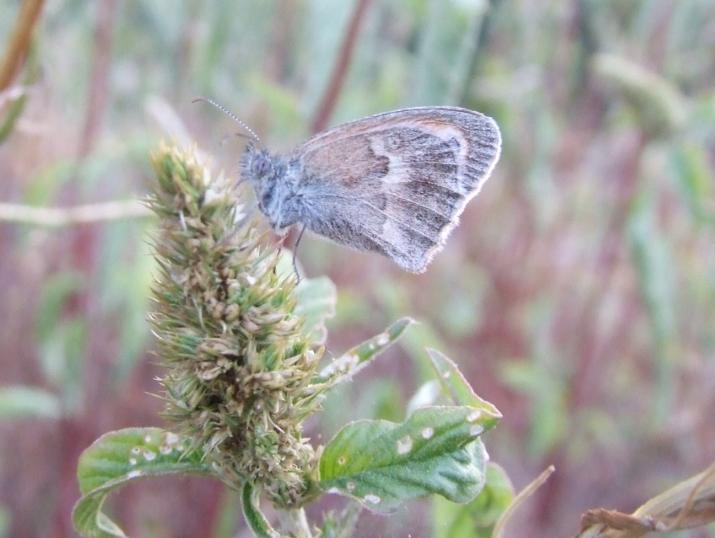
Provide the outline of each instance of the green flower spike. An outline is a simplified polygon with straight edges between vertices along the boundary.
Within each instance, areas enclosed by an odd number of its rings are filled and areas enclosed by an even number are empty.
[[[234,187],[221,178],[213,180],[194,154],[172,147],[164,147],[153,157],[157,181],[148,205],[160,217],[161,229],[154,246],[161,271],[153,291],[157,311],[150,317],[159,343],[158,355],[167,372],[161,380],[167,405],[165,414],[179,432],[185,434],[224,480],[238,487],[245,482],[260,484],[271,501],[282,508],[299,505],[311,486],[310,469],[315,469],[315,451],[302,436],[302,421],[319,406],[320,392],[311,386],[323,349],[312,345],[303,328],[302,318],[296,315],[295,275],[278,272],[279,251],[266,240],[257,220],[242,214]]]

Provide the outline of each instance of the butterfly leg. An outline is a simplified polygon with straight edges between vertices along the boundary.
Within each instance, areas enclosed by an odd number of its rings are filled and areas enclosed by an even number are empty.
[[[297,250],[307,226],[306,224],[303,224],[293,248],[292,262],[294,271],[297,279],[297,283],[300,283],[301,279],[298,269],[297,264]]]
[[[277,258],[279,259],[281,258],[283,249],[285,245],[285,241],[288,236],[288,234],[287,233],[283,233],[278,236],[278,242],[277,240],[278,248],[278,253]],[[274,266],[273,271],[275,275],[277,271],[277,266]]]

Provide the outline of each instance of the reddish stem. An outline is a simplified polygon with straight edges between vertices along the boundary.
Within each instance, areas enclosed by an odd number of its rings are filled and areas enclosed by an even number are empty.
[[[7,51],[0,66],[0,92],[8,87],[16,75],[27,55],[33,31],[39,18],[44,2],[43,0],[25,0],[21,6],[15,28],[11,38],[9,42]]]
[[[87,100],[87,112],[80,142],[78,155],[81,160],[90,153],[96,143],[108,101],[109,89],[109,80],[113,34],[117,10],[117,0],[106,0],[97,4],[98,11],[94,42],[94,54],[92,71]]]
[[[358,34],[368,8],[372,0],[356,0],[355,7],[348,25],[347,31],[343,40],[329,84],[326,91],[321,100],[311,126],[311,131],[315,133],[324,130],[333,112],[340,94],[352,57]]]

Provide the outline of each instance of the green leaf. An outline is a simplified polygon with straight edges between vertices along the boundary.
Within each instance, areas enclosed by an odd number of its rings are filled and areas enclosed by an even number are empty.
[[[241,503],[245,521],[255,536],[259,538],[280,538],[280,534],[273,529],[266,518],[260,510],[258,503],[259,498],[257,490],[247,481],[244,485],[241,496]]]
[[[494,421],[494,425],[502,415],[494,405],[478,396],[459,369],[455,362],[450,359],[440,352],[429,348],[427,350],[444,392],[450,397],[452,402],[459,405],[469,406],[480,410],[491,416]]]
[[[507,473],[502,467],[495,463],[489,462],[487,466],[486,479],[486,483],[484,488],[474,501],[468,505],[471,517],[477,527],[491,529],[505,510],[511,503],[515,495],[514,487]],[[491,532],[484,535],[491,536]]]
[[[414,323],[411,318],[402,318],[394,323],[383,332],[347,351],[340,357],[334,360],[321,371],[318,381],[333,385],[348,380],[366,366],[369,362],[401,336],[407,327]]]
[[[38,388],[26,386],[5,386],[0,389],[0,418],[5,419],[10,418],[14,419],[19,418],[31,417],[48,418],[56,418],[60,416],[61,412],[61,405],[59,399],[53,394],[49,392]]]
[[[146,477],[177,473],[212,474],[211,467],[201,461],[201,456],[198,452],[186,453],[189,442],[177,435],[158,428],[129,428],[104,434],[83,452],[79,460],[77,475],[82,496],[75,505],[73,511],[73,521],[75,528],[80,535],[87,537],[125,536],[122,530],[101,511],[103,503],[110,492],[130,481]]]
[[[478,436],[495,422],[490,416],[473,407],[435,407],[419,409],[403,423],[363,420],[346,425],[326,446],[320,461],[320,487],[358,500],[371,510],[383,512],[393,510],[401,503],[410,499],[436,493],[456,502],[467,502],[473,499],[483,487],[485,478],[486,452]]]
[[[317,278],[303,278],[296,287],[295,294],[297,301],[295,313],[304,318],[304,331],[315,342],[319,344],[324,343],[327,336],[327,331],[324,321],[335,316],[337,297],[337,292],[334,284],[328,277],[319,277]],[[293,253],[287,250],[283,250],[279,259],[277,269],[278,273],[286,276],[294,273],[293,258]]]
[[[433,537],[438,538],[490,538],[495,523],[512,501],[514,494],[514,488],[506,472],[499,465],[489,462],[486,469],[486,483],[483,489],[473,501],[465,505],[458,505],[437,497],[433,500],[434,512],[434,528]]]
[[[313,279],[303,279],[296,288],[295,293],[297,300],[296,313],[304,318],[304,330],[314,342],[321,344],[325,342],[327,335],[325,324],[326,319],[331,318],[335,315],[336,295],[336,286],[327,276]]]

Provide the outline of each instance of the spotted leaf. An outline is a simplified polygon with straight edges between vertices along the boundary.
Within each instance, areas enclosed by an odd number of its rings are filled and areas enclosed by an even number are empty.
[[[475,408],[461,406],[457,407],[431,407],[418,409],[403,423],[369,420],[358,421],[345,426],[326,446],[320,461],[320,485],[325,490],[353,497],[373,511],[388,512],[407,500],[431,494],[439,494],[450,500],[463,503],[472,500],[482,489],[485,479],[486,451],[478,437],[485,429],[494,425],[496,421],[490,416]]]
[[[201,462],[199,453],[185,451],[188,444],[178,435],[156,428],[128,428],[105,434],[95,441],[80,457],[77,474],[80,489],[82,496],[75,505],[73,511],[73,522],[78,533],[85,537],[121,537],[125,535],[121,528],[102,512],[102,506],[109,493],[130,481],[146,477],[177,473],[211,474],[210,466]]]

